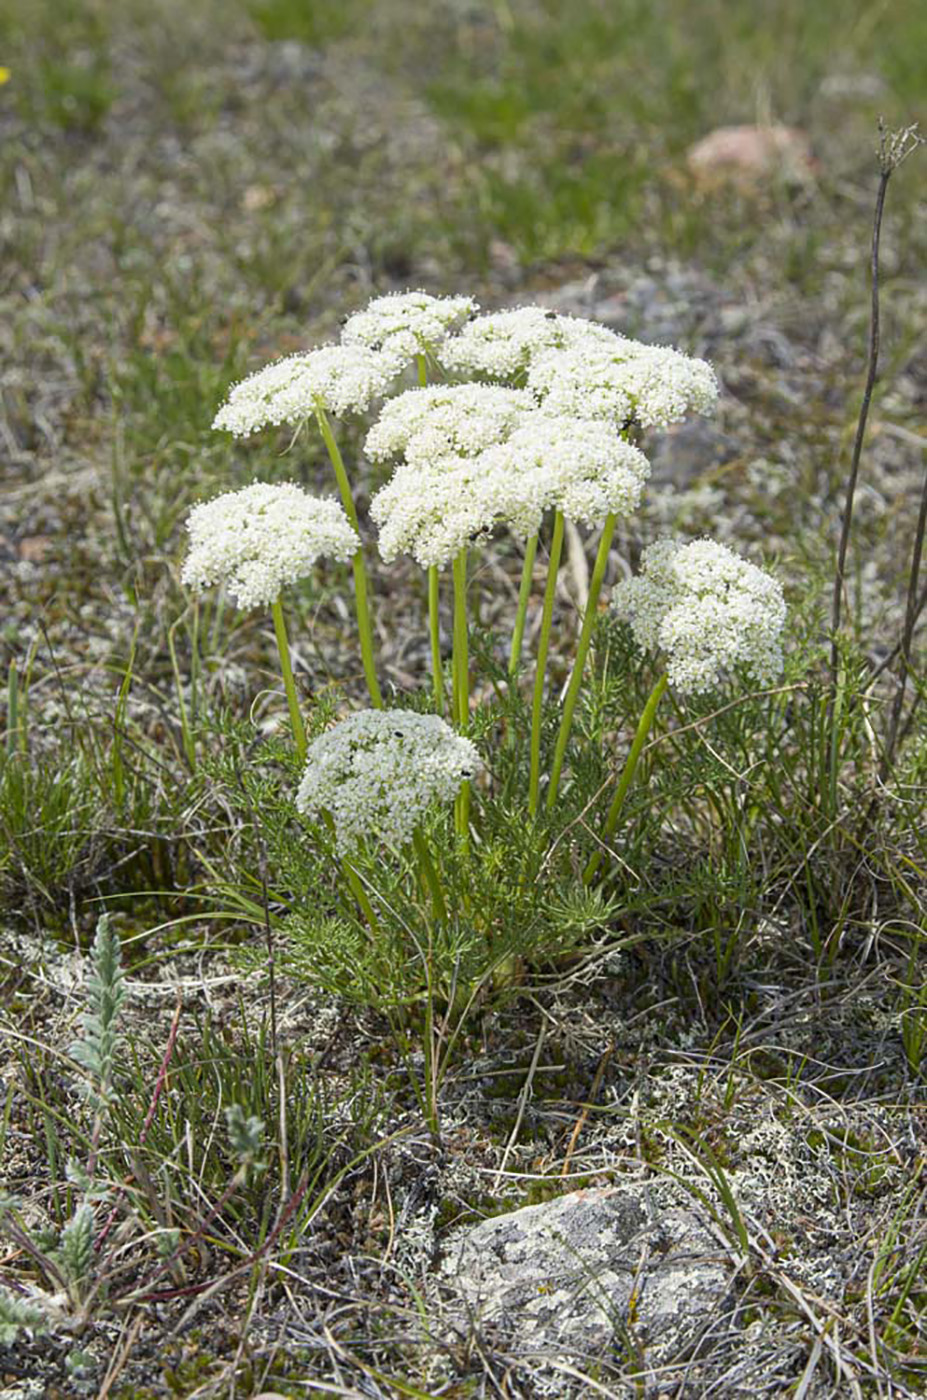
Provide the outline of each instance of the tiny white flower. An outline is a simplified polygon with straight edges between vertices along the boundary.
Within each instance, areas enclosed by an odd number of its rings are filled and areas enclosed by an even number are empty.
[[[669,679],[680,692],[701,692],[712,689],[732,667],[741,666],[758,685],[770,683],[782,668],[781,635],[787,613],[781,586],[773,577],[716,541],[701,539],[685,545],[661,539],[644,551],[640,575],[616,585],[612,600],[615,610],[630,622],[637,642],[644,648],[659,647],[666,654]]]
[[[459,333],[446,341],[439,352],[440,363],[450,371],[463,374],[482,375],[494,380],[509,380],[522,375],[537,356],[549,350],[598,346],[608,349],[620,345],[624,339],[600,324],[581,318],[559,314],[539,306],[527,306],[482,315],[468,322]]]
[[[689,412],[710,413],[718,396],[718,384],[713,370],[707,362],[684,355],[671,347],[651,346],[629,340],[613,348],[590,346],[546,352],[531,364],[527,379],[528,387],[539,397],[548,413],[607,419],[620,427],[634,420],[644,427],[665,427],[681,421]]]
[[[506,441],[480,456],[480,464],[489,477],[510,476],[517,485],[528,507],[518,527],[513,524],[516,533],[526,535],[535,531],[539,520],[530,528],[524,528],[535,510],[559,509],[567,518],[590,525],[601,524],[609,513],[625,517],[638,507],[651,464],[640,450],[623,440],[613,425],[599,420],[585,420],[538,411],[527,415]]]
[[[460,325],[477,310],[477,303],[468,296],[436,297],[422,291],[401,292],[374,298],[365,309],[350,316],[345,323],[341,337],[344,344],[361,345],[378,350],[384,350],[409,363],[416,355],[436,351],[450,332]]]
[[[198,591],[224,581],[240,609],[272,605],[284,586],[310,574],[319,557],[345,561],[360,548],[360,539],[349,523],[342,506],[333,499],[312,497],[296,484],[255,483],[241,490],[227,493],[192,507],[187,523],[191,546],[181,574],[184,584]]]
[[[361,345],[329,345],[284,358],[261,369],[232,387],[226,402],[216,415],[212,427],[231,431],[236,436],[246,436],[268,426],[299,424],[321,409],[339,416],[351,411],[363,412],[377,399],[384,396],[403,366],[403,358],[394,353],[377,351]]]
[[[434,802],[452,803],[463,784],[483,767],[473,742],[457,734],[442,718],[399,709],[355,712],[309,744],[305,770],[296,799],[297,810],[313,819],[328,811],[334,821],[336,846],[341,855],[348,853],[364,840],[382,841],[400,847],[411,840],[413,832]]]
[[[452,454],[473,455],[506,438],[524,415],[536,408],[536,401],[525,391],[478,384],[463,384],[412,389],[387,402],[366,439],[365,452],[372,460],[381,461],[403,455],[411,462]]]

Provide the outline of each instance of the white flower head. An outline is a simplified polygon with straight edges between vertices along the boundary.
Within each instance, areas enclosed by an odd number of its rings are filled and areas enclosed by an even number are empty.
[[[504,525],[522,539],[536,533],[547,510],[559,509],[570,518],[589,524],[602,523],[608,514],[627,515],[638,505],[650,465],[639,450],[622,440],[611,423],[552,416],[522,406],[513,421],[495,429],[503,439],[472,455],[448,450],[448,432],[432,425],[413,434],[406,446],[406,458],[371,502],[371,516],[379,527],[379,549],[387,563],[401,553],[410,553],[422,567],[444,566],[465,548],[484,539],[497,526]]]
[[[666,654],[669,679],[680,692],[703,692],[714,688],[732,667],[743,667],[756,684],[768,684],[782,671],[781,636],[787,614],[781,585],[770,575],[716,541],[701,539],[685,545],[662,539],[644,551],[640,575],[617,584],[611,600],[616,611],[630,622],[636,639],[643,648],[658,647]]]
[[[633,420],[645,427],[665,427],[681,421],[690,412],[709,413],[718,396],[718,381],[709,363],[683,354],[671,347],[653,346],[627,340],[612,348],[592,346],[550,351],[533,361],[526,381],[549,413],[607,419],[621,426]]]
[[[538,355],[551,350],[598,346],[606,349],[618,347],[624,339],[599,323],[554,312],[539,306],[526,306],[480,316],[468,322],[459,333],[446,341],[439,352],[440,362],[447,370],[458,373],[484,376],[496,380],[508,380],[523,374]]]
[[[240,609],[272,605],[284,587],[309,574],[319,557],[347,561],[361,545],[340,504],[331,498],[315,498],[293,483],[278,484],[257,483],[192,507],[187,523],[191,546],[182,570],[182,582],[198,591],[224,581]]]
[[[284,358],[263,368],[232,387],[227,400],[214,419],[213,428],[230,430],[236,436],[247,436],[265,427],[283,424],[297,425],[321,409],[339,416],[351,411],[364,412],[374,400],[385,395],[403,366],[403,359],[392,352],[375,350],[359,345],[330,345]]]
[[[516,523],[510,521],[515,532],[526,536],[538,528],[539,518],[533,520],[532,512],[558,508],[567,518],[590,525],[601,524],[608,514],[627,516],[638,506],[651,465],[641,451],[622,439],[613,425],[601,420],[585,420],[567,416],[553,416],[541,410],[528,414],[505,442],[483,454],[479,461],[488,477],[508,476],[513,479],[509,497],[520,494],[525,504],[525,514]]]
[[[366,439],[365,452],[372,460],[381,461],[404,455],[409,462],[423,462],[438,456],[475,454],[506,438],[524,415],[536,408],[536,401],[526,391],[478,384],[463,384],[412,389],[387,402]]]
[[[313,741],[308,748],[306,766],[296,799],[297,810],[312,818],[328,812],[334,821],[336,846],[340,853],[347,854],[366,838],[400,847],[410,841],[414,830],[434,802],[451,803],[466,780],[476,775],[483,765],[471,740],[457,734],[441,717],[397,709],[355,712]]]
[[[422,291],[386,294],[373,299],[365,309],[348,317],[342,331],[342,343],[350,345],[360,345],[390,353],[407,362],[417,355],[436,351],[450,332],[459,326],[477,310],[477,303],[468,296],[436,297]]]
[[[388,563],[402,553],[411,554],[422,568],[447,566],[462,550],[485,539],[497,525],[505,525],[524,537],[538,529],[545,506],[543,497],[535,491],[536,483],[527,477],[519,478],[507,469],[488,470],[483,456],[434,455],[425,460],[401,463],[390,480],[371,500],[370,515],[379,528],[378,543],[381,556]]]

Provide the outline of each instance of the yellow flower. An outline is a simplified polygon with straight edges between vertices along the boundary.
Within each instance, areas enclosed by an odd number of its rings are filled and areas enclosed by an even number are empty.
[[[11,77],[11,70],[5,67],[0,66],[0,85],[2,85],[9,81]]]

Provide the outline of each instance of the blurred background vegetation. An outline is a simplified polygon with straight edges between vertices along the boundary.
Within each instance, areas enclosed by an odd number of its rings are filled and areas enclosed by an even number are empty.
[[[643,219],[669,246],[711,251],[731,209],[693,201],[683,173],[688,144],[721,124],[774,120],[808,129],[824,142],[822,177],[851,169],[880,112],[894,125],[914,119],[924,99],[927,16],[917,0],[773,0],[459,0],[419,7],[402,0],[159,0],[4,0],[0,41],[12,79],[2,97],[7,131],[14,112],[33,137],[56,129],[70,140],[117,132],[175,133],[192,155],[206,130],[218,126],[253,156],[272,138],[296,158],[300,132],[324,129],[318,81],[364,86],[369,109],[351,147],[333,148],[326,183],[277,192],[278,199],[299,198],[309,227],[336,220],[345,239],[367,232],[374,260],[449,244],[462,263],[478,268],[493,238],[505,239],[522,259],[599,253],[618,244],[640,246]],[[364,201],[376,179],[376,150],[386,134],[376,119],[379,104],[382,121],[408,127],[408,191],[390,211],[393,239],[381,228],[383,198]],[[448,164],[424,195],[414,131],[439,121]],[[320,58],[315,68],[283,52],[268,86],[255,82],[260,46],[299,44]],[[726,231],[742,242],[756,231],[734,219]],[[235,145],[225,152],[223,175],[235,182]],[[199,170],[199,178],[212,185],[220,172]],[[290,263],[291,282],[308,267]]]

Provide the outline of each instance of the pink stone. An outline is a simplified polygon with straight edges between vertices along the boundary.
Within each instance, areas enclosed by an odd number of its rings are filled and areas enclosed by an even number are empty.
[[[771,125],[743,125],[717,128],[692,146],[688,151],[687,160],[691,173],[705,181],[726,180],[748,183],[777,173],[804,180],[813,173],[815,165],[808,136],[800,129],[775,124]]]

